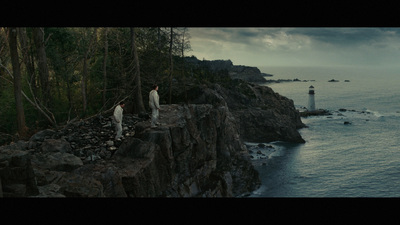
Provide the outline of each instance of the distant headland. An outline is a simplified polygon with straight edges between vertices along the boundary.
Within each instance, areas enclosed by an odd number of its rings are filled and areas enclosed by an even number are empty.
[[[207,67],[213,72],[221,71],[226,70],[232,79],[240,79],[248,82],[255,83],[264,83],[268,81],[263,77],[270,77],[274,75],[263,73],[256,67],[247,66],[241,65],[233,65],[233,62],[230,60],[199,60],[194,56],[184,58],[189,63],[195,65]]]

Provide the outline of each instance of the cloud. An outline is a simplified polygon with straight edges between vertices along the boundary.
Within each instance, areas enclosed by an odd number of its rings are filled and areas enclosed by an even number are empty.
[[[316,28],[312,27],[300,28],[270,28],[255,27],[251,28],[190,28],[192,50],[192,54],[200,58],[213,59],[231,59],[235,64],[256,65],[330,65],[339,64],[343,65],[358,64],[395,64],[400,55],[400,28]]]

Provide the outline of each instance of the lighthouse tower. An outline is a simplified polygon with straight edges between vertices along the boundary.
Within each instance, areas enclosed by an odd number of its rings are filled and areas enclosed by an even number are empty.
[[[315,93],[314,88],[315,87],[311,86],[309,88],[309,94],[308,109],[310,111],[315,111],[315,100],[314,95]]]

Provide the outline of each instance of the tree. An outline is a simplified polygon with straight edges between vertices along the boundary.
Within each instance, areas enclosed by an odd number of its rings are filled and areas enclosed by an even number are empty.
[[[47,106],[48,108],[50,101],[51,103],[50,87],[49,82],[49,71],[47,62],[47,58],[45,48],[44,34],[44,30],[45,29],[36,27],[32,29],[34,42],[35,42],[37,55],[38,62],[39,76],[40,84],[42,95],[42,102],[46,108]]]
[[[25,121],[25,117],[22,99],[22,95],[21,90],[22,92],[21,81],[21,75],[19,59],[18,53],[17,42],[17,28],[13,27],[8,30],[9,34],[8,36],[9,41],[9,45],[11,60],[13,70],[14,84],[14,94],[16,106],[17,118],[17,122],[18,132],[20,136],[21,137],[25,137],[27,134],[28,129],[26,126]]]
[[[181,38],[182,36],[181,43],[180,47],[181,45],[180,51],[181,49],[182,65],[182,76],[184,91],[185,102],[188,103],[187,93],[186,86],[185,66],[185,63],[184,52],[191,49],[190,44],[188,41],[188,40],[190,37],[189,33],[187,32],[187,28],[184,28],[182,29]]]
[[[23,57],[23,61],[29,77],[30,83],[32,86],[33,92],[37,97],[36,77],[35,71],[34,58],[32,53],[30,44],[28,42],[27,32],[26,28],[22,27],[24,28],[17,28],[18,32],[21,49],[21,50]]]
[[[172,100],[172,82],[173,64],[173,56],[172,52],[173,48],[173,29],[171,26],[170,31],[170,39],[169,52],[170,62],[169,79],[169,104],[171,104]]]
[[[45,32],[51,34],[51,38],[49,38],[46,44],[46,52],[50,70],[57,85],[58,92],[62,95],[58,97],[57,101],[67,98],[68,103],[62,104],[62,108],[57,108],[57,111],[63,112],[67,107],[68,111],[68,121],[73,108],[76,114],[76,105],[79,100],[78,95],[80,96],[76,87],[80,85],[76,85],[80,80],[78,66],[81,61],[81,57],[78,53],[78,47],[77,43],[79,39],[74,28],[45,28]]]
[[[131,34],[131,39],[132,53],[134,57],[134,62],[135,70],[134,74],[135,86],[134,97],[133,95],[134,106],[136,113],[144,112],[145,108],[143,102],[141,90],[140,68],[139,59],[137,51],[136,42],[135,32],[135,28],[130,28]]]
[[[107,36],[108,32],[108,28],[106,27],[104,30],[104,48],[103,65],[103,96],[102,94],[103,100],[103,107],[106,103],[106,99],[107,83],[107,66],[108,48],[108,40]]]
[[[26,127],[33,127],[35,123],[38,129],[47,127],[51,125],[55,127],[69,122],[71,117],[92,116],[95,112],[104,114],[104,109],[116,104],[123,99],[130,99],[132,107],[126,108],[128,113],[139,113],[146,110],[147,91],[142,94],[142,89],[150,90],[151,85],[157,82],[160,86],[160,95],[163,102],[172,103],[177,99],[172,99],[174,90],[184,89],[189,77],[185,77],[187,70],[184,60],[186,47],[187,33],[180,28],[171,27],[138,28],[118,27],[114,28],[54,27],[34,27],[30,28],[16,28],[16,48],[10,48],[9,32],[11,29],[6,28],[0,29],[0,103],[8,104],[0,110],[0,133],[14,134],[17,129],[15,123],[8,121],[4,115],[15,115],[14,98],[20,96],[26,105],[22,105],[24,116],[18,115],[19,119],[25,117]],[[95,44],[100,37],[101,44]],[[14,95],[14,84],[16,91]],[[13,53],[13,63],[11,57]]]
[[[87,107],[87,86],[88,66],[88,60],[90,56],[91,51],[93,47],[97,34],[97,28],[94,28],[93,34],[91,35],[89,44],[84,54],[83,61],[83,67],[82,76],[81,87],[83,103],[83,112],[86,113]]]

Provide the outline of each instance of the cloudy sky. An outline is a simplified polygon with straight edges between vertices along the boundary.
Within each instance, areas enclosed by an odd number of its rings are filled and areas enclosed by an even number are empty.
[[[193,55],[200,59],[213,60],[217,59],[232,60],[234,65],[260,66],[375,66],[382,66],[386,67],[397,66],[400,62],[400,28],[382,28],[360,27],[353,28],[325,27],[318,28],[314,27],[301,28],[297,27],[293,28],[286,27],[282,28],[246,27],[237,28],[231,27],[225,28],[221,27],[211,28],[213,27],[197,28],[189,28],[191,37],[190,41],[192,49],[187,55]]]

